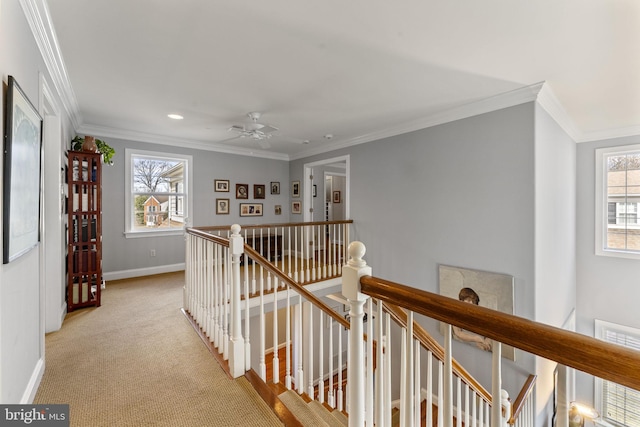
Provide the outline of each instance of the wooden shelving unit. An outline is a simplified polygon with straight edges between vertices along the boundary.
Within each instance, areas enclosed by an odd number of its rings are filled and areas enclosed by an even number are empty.
[[[102,231],[101,174],[102,170],[101,155],[85,152],[68,151],[67,178],[68,189],[67,208],[68,219],[67,256],[67,312],[77,309],[91,306],[100,306],[101,302],[102,268]]]

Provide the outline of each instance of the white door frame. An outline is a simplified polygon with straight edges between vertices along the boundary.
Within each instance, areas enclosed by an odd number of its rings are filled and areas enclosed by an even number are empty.
[[[41,73],[40,111],[43,118],[42,171],[42,189],[43,193],[41,211],[40,278],[41,304],[41,313],[44,332],[52,332],[60,329],[66,312],[64,271],[65,251],[63,213],[63,170],[62,158],[65,147],[62,137],[62,128],[60,114],[53,93],[50,89],[46,80]]]
[[[345,171],[345,177],[346,177],[344,201],[345,205],[345,217],[350,219],[350,155],[346,155],[304,164],[304,169],[303,182],[304,186],[303,213],[304,211],[303,219],[306,223],[313,220],[312,212],[309,210],[313,205],[312,185],[313,181],[310,177],[312,176],[314,167],[336,163],[345,162],[346,166]]]

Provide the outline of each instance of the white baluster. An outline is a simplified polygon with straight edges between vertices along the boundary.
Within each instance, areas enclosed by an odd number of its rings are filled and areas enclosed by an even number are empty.
[[[377,342],[376,353],[376,360],[375,383],[374,409],[375,407],[374,424],[379,427],[383,426],[384,420],[385,419],[384,414],[385,405],[383,404],[384,388],[384,353],[383,351],[386,344],[384,340],[383,319],[382,301],[378,300],[377,302],[376,331],[376,338]]]
[[[223,329],[223,360],[229,360],[229,332],[228,328],[229,324],[229,303],[230,299],[229,292],[229,276],[228,272],[229,268],[229,249],[224,247],[223,252],[224,259],[223,264],[224,268],[223,271],[224,276],[222,285],[224,294],[223,299],[223,323],[222,321]]]
[[[367,306],[367,314],[368,318],[367,329],[367,337],[366,346],[367,344],[366,359],[367,363],[366,370],[366,382],[365,389],[366,393],[365,400],[366,425],[372,426],[374,417],[374,385],[373,378],[374,374],[373,369],[373,361],[374,357],[373,346],[374,337],[373,328],[374,319],[373,312],[373,303],[372,298],[368,298],[366,302]]]
[[[437,401],[438,401],[437,405],[438,409],[437,414],[437,427],[444,426],[444,411],[439,409],[444,407],[444,366],[442,362],[438,361],[438,388]]]
[[[457,401],[456,410],[456,427],[462,427],[462,394],[461,396],[462,388],[462,381],[460,377],[457,377],[456,386],[456,403]]]
[[[277,290],[277,286],[274,286],[273,291],[273,353],[273,359],[272,363],[273,369],[273,384],[279,383],[279,357],[278,352],[279,348],[278,327],[278,305]]]
[[[323,321],[324,313],[319,309],[318,334],[318,356],[319,354],[318,363],[319,376],[318,387],[318,396],[317,400],[321,403],[324,403],[325,399],[324,398],[324,365],[323,360],[325,356],[324,354]]]
[[[295,356],[294,360],[297,366],[296,377],[296,388],[299,394],[304,393],[304,387],[303,383],[304,379],[303,363],[302,358],[302,324],[303,326],[302,317],[302,300],[300,296],[299,302],[294,308],[296,320],[294,324],[296,341],[294,342]]]
[[[327,400],[330,407],[335,408],[334,387],[334,380],[333,382],[334,374],[333,361],[334,357],[333,348],[333,332],[334,322],[333,318],[329,317],[329,353],[329,383]]]
[[[286,288],[286,324],[285,331],[286,339],[285,337],[286,344],[285,355],[286,353],[285,366],[285,385],[287,389],[291,390],[291,318],[290,295],[290,288],[288,285]]]
[[[492,342],[492,398],[493,404],[491,410],[491,427],[501,427],[502,421],[501,393],[502,387],[501,362],[501,343],[494,340]]]
[[[338,389],[337,394],[337,407],[339,411],[342,411],[344,408],[343,402],[344,404],[343,387],[342,383],[343,367],[343,356],[342,347],[343,333],[343,329],[342,324],[338,323],[338,360],[338,370],[337,385]]]
[[[297,250],[298,244],[298,226],[294,227],[294,257],[295,255],[294,262],[294,280],[299,283],[298,262],[298,248]]]
[[[441,424],[445,427],[452,427],[453,421],[453,381],[452,358],[452,331],[450,323],[445,325],[444,342],[444,405],[443,410],[444,424]]]
[[[418,340],[414,340],[414,353],[415,351],[414,362],[415,369],[414,376],[414,412],[415,416],[414,421],[414,425],[420,426],[421,422],[420,418],[421,414],[421,393],[420,368],[421,364],[420,357],[420,343]]]
[[[427,353],[427,372],[426,374],[427,378],[426,383],[427,387],[426,406],[426,423],[427,427],[431,427],[433,424],[433,354],[430,350]]]
[[[231,293],[231,331],[229,357],[230,373],[234,379],[244,374],[245,370],[245,356],[244,339],[242,335],[241,322],[241,286],[240,263],[240,257],[244,251],[244,238],[239,234],[241,229],[239,225],[235,224],[232,227],[232,234],[230,240],[230,252],[232,256]]]
[[[392,355],[391,336],[390,315],[387,313],[385,317],[386,324],[385,325],[386,336],[385,359],[384,357],[385,365],[384,371],[385,377],[384,384],[385,388],[384,392],[385,416],[385,426],[391,426],[392,414],[391,373],[391,359]]]
[[[265,382],[267,381],[266,374],[266,364],[265,359],[266,343],[265,345],[266,337],[265,305],[264,300],[264,283],[261,279],[259,282],[259,292],[260,296],[259,303],[259,329],[260,333],[259,370],[259,374],[262,380]]]
[[[306,357],[306,361],[304,369],[306,373],[307,389],[307,393],[312,399],[314,395],[314,385],[313,387],[314,380],[313,376],[314,370],[314,358],[313,335],[313,305],[309,302],[305,302],[303,306],[304,323],[303,321],[304,336],[306,339],[305,353]]]

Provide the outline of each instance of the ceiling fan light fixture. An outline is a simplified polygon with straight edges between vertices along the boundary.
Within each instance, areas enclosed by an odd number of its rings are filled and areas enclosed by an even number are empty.
[[[167,115],[170,118],[176,120],[181,120],[185,118],[181,115],[175,113],[171,113]]]

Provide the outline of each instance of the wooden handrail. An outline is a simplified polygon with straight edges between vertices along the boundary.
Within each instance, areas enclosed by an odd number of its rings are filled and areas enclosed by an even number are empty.
[[[269,224],[253,224],[241,225],[242,230],[250,229],[269,228],[278,228],[289,227],[304,226],[327,225],[352,224],[354,220],[340,220],[336,221],[326,221],[304,222],[275,223]],[[187,232],[194,230],[209,232],[212,231],[228,231],[231,229],[231,225],[223,225],[221,226],[205,226],[191,227],[187,228]]]
[[[515,400],[512,404],[511,409],[511,416],[508,422],[509,424],[513,425],[518,418],[520,414],[524,407],[524,403],[526,402],[528,397],[532,392],[535,385],[537,379],[536,375],[531,374],[526,381],[522,389],[519,394]]]
[[[365,276],[360,279],[361,292],[381,300],[397,305],[415,312],[471,331],[511,346],[610,381],[635,389],[640,391],[640,352],[583,335],[519,317],[463,302],[436,294],[370,276]]]
[[[444,348],[418,323],[415,320],[413,326],[414,335],[426,349],[432,352],[438,360],[444,361]],[[485,401],[491,405],[492,401],[491,395],[485,388],[463,368],[458,361],[452,358],[452,364],[453,372],[459,377],[464,379],[471,389]],[[396,305],[385,302],[382,306],[400,326],[407,328],[407,321],[408,317],[406,312]]]
[[[311,302],[344,327],[348,329],[350,327],[350,323],[325,303],[298,283],[289,277],[272,263],[265,258],[251,246],[245,243],[244,246],[244,253],[272,274],[292,288],[306,299]],[[187,233],[194,235],[207,240],[212,241],[223,246],[229,247],[229,240],[225,238],[211,234],[201,229],[192,228],[187,228]]]

